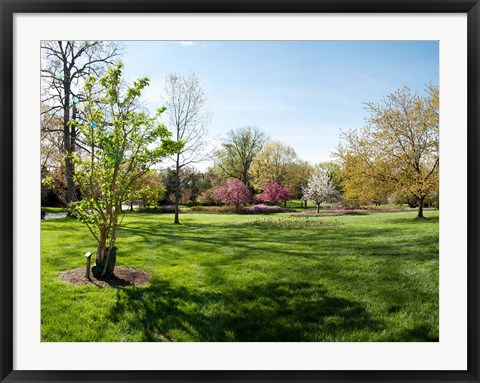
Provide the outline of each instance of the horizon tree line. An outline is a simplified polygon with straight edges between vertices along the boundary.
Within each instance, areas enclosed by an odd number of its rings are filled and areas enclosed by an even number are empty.
[[[406,87],[389,94],[381,103],[366,103],[367,120],[363,128],[343,133],[340,144],[333,154],[335,160],[313,166],[300,158],[293,148],[279,141],[270,140],[257,126],[246,126],[228,130],[217,151],[207,152],[207,129],[212,117],[207,107],[207,97],[196,74],[185,75],[170,74],[166,78],[162,101],[166,108],[164,115],[165,123],[175,141],[183,147],[171,157],[174,163],[169,182],[163,179],[164,193],[159,193],[159,185],[141,188],[139,183],[137,194],[145,201],[169,197],[175,205],[174,223],[179,224],[179,203],[213,200],[208,190],[226,183],[227,179],[237,179],[245,184],[251,194],[262,194],[266,186],[276,184],[288,189],[292,199],[313,200],[306,191],[314,175],[320,180],[328,176],[329,189],[334,190],[349,204],[380,203],[393,199],[402,200],[418,208],[418,217],[423,218],[423,207],[426,200],[438,196],[439,155],[438,103],[439,97],[438,88],[428,83],[424,97]],[[81,156],[88,152],[85,135],[79,128],[80,123],[87,123],[85,81],[90,75],[101,77],[123,53],[120,43],[95,41],[42,41],[42,116],[41,120],[42,144],[41,172],[44,188],[55,191],[65,205],[82,198],[76,191],[74,154]],[[216,165],[204,173],[192,171],[198,163],[213,157]],[[140,101],[133,106],[139,110],[143,107]],[[93,87],[93,94],[99,90]]]

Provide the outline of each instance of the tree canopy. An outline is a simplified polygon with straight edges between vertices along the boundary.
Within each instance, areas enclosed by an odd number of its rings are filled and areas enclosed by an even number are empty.
[[[294,174],[294,165],[298,163],[298,158],[297,154],[293,148],[278,141],[271,141],[266,143],[262,149],[255,158],[251,167],[250,173],[253,186],[258,190],[263,190],[266,184],[277,183],[284,185],[288,185],[290,175]]]
[[[250,169],[255,158],[264,145],[266,138],[264,133],[258,128],[254,126],[246,126],[228,132],[222,144],[222,148],[216,152],[217,161],[217,165],[227,177],[238,179],[251,187],[250,180]]]
[[[175,195],[175,210],[174,223],[179,225],[179,205],[182,194],[182,187],[181,183],[182,169],[195,164],[201,162],[209,157],[207,141],[207,126],[210,120],[210,113],[206,107],[206,95],[201,86],[198,77],[194,74],[187,76],[180,76],[175,74],[171,74],[167,76],[165,87],[165,97],[167,122],[168,127],[173,134],[173,138],[178,142],[183,142],[181,149],[176,153],[173,158],[175,165],[175,187],[174,191]]]
[[[359,198],[364,200],[382,198],[396,191],[407,197],[412,196],[418,201],[418,217],[423,218],[423,202],[429,194],[438,193],[439,157],[439,93],[437,87],[429,85],[424,96],[414,93],[407,87],[398,90],[379,103],[367,103],[366,108],[369,114],[366,124],[360,131],[349,131],[343,135],[343,141],[339,146],[336,154],[341,163],[342,169],[341,173],[347,198]]]
[[[226,184],[222,185],[215,189],[214,193],[216,198],[223,203],[227,205],[232,205],[239,209],[239,206],[250,202],[252,197],[250,192],[246,184],[241,181],[237,179],[230,179]]]
[[[98,41],[41,41],[42,65],[41,71],[42,87],[42,114],[49,119],[43,119],[42,128],[43,132],[55,137],[56,141],[61,136],[61,146],[59,150],[62,157],[62,164],[65,180],[66,191],[64,195],[60,194],[60,198],[65,204],[75,200],[74,165],[71,160],[71,154],[76,152],[83,143],[81,135],[73,121],[83,120],[83,115],[77,106],[86,99],[83,90],[85,80],[90,76],[101,76],[109,65],[113,65],[115,58],[122,53],[122,44],[115,41],[106,42]],[[54,119],[58,122],[51,124]]]
[[[276,204],[281,201],[285,202],[291,199],[292,196],[288,188],[282,186],[275,182],[265,186],[263,191],[258,197],[261,201]]]
[[[310,200],[316,203],[317,207],[317,213],[319,212],[321,203],[325,202],[335,195],[335,190],[331,178],[326,169],[322,168],[317,168],[312,174],[309,178],[306,184],[303,189],[303,195],[302,199],[306,201]]]

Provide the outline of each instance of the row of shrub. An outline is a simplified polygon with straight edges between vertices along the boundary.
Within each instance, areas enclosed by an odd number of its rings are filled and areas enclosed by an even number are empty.
[[[180,208],[180,213],[187,211],[191,212],[206,213],[220,213],[263,214],[267,214],[287,212],[292,212],[296,210],[284,208],[274,205],[257,204],[252,206],[235,208],[234,206],[193,206],[185,210]],[[164,205],[166,206],[148,207],[141,207],[138,211],[142,213],[175,213],[175,205]]]
[[[229,205],[221,206],[195,206],[179,209],[180,213],[188,212],[199,213],[224,213],[247,214],[267,214],[291,212],[296,212],[297,210],[285,208],[275,205],[256,204],[251,206],[242,206],[238,208]],[[398,212],[410,210],[412,208],[377,208],[371,207],[369,208],[354,208],[332,209],[323,209],[318,213],[314,210],[307,210],[296,213],[295,215],[305,216],[326,215],[358,215],[376,212]],[[138,211],[142,213],[175,213],[175,205],[162,205],[164,206],[148,207],[140,207]]]
[[[405,207],[395,208],[373,207],[366,208],[354,208],[332,209],[322,209],[318,214],[315,210],[310,210],[302,211],[295,214],[298,215],[305,216],[320,215],[358,215],[370,213],[381,212],[385,213],[390,212],[402,212],[406,211],[417,210],[415,208]],[[428,210],[432,210],[435,208],[424,208]]]

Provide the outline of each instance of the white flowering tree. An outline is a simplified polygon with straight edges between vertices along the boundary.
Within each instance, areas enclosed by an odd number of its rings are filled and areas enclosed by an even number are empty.
[[[332,181],[328,173],[325,169],[317,169],[310,177],[307,182],[307,183],[302,189],[303,194],[302,199],[305,201],[310,200],[316,203],[317,207],[317,213],[319,213],[321,203],[327,201],[335,192]]]

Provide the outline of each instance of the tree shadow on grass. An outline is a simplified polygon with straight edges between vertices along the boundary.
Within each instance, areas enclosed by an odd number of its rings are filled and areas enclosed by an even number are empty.
[[[199,291],[180,286],[174,286],[164,281],[154,280],[148,287],[120,289],[117,292],[117,301],[110,314],[110,319],[115,322],[126,321],[128,327],[142,330],[143,341],[170,341],[175,340],[223,342],[228,341],[256,342],[341,341],[349,339],[353,333],[369,333],[383,331],[384,323],[373,319],[361,304],[352,300],[331,296],[322,285],[307,283],[289,283],[283,282],[263,284],[228,290],[222,293]]]
[[[270,253],[309,258],[317,256],[327,249],[330,254],[373,256],[384,256],[401,257],[405,259],[426,260],[438,257],[438,234],[423,235],[421,247],[416,237],[408,236],[395,246],[387,239],[406,233],[407,229],[394,227],[360,228],[328,227],[286,230],[264,227],[247,226],[239,224],[227,224],[222,226],[207,224],[202,224],[201,229],[184,227],[182,231],[173,231],[169,228],[165,228],[163,232],[151,231],[130,227],[121,229],[130,236],[137,236],[140,241],[151,241],[153,237],[163,238],[166,243],[177,245],[188,252],[198,250],[200,245],[228,247],[236,250],[237,255],[243,251],[250,252],[263,251]],[[306,245],[318,245],[309,253],[297,251]],[[384,240],[376,243],[371,243],[368,238],[384,238]],[[410,222],[409,220],[399,220],[399,222]],[[416,221],[412,220],[410,225],[415,225]]]
[[[423,216],[425,217],[419,219],[418,217],[408,218],[392,218],[388,220],[389,223],[407,225],[411,226],[416,225],[423,225],[421,226],[429,225],[427,226],[433,225],[437,225],[439,222],[439,216],[428,216],[428,212],[427,211],[427,216]]]
[[[409,339],[410,341],[421,342],[439,342],[438,333],[432,333],[432,328],[428,326],[423,324],[419,324],[411,328],[402,330],[396,337],[401,340],[404,339]]]

